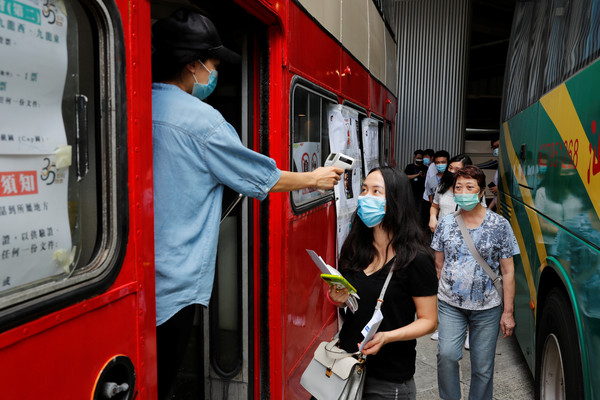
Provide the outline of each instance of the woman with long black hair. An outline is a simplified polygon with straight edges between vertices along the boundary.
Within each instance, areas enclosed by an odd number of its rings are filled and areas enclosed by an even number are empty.
[[[394,271],[385,295],[381,309],[383,320],[373,339],[364,345],[362,353],[367,355],[364,399],[417,399],[414,378],[416,354],[416,339],[435,330],[437,323],[437,280],[432,253],[425,243],[418,216],[414,211],[414,200],[408,178],[403,172],[391,167],[381,167],[371,171],[363,183],[357,211],[352,222],[352,228],[342,248],[339,261],[340,271],[356,289],[360,297],[358,310],[354,313],[346,311],[343,325],[339,336],[341,348],[348,352],[356,352],[364,337],[361,332],[372,316],[379,295],[390,270]],[[333,286],[329,288],[328,298],[341,308],[349,295],[346,289],[339,291]]]

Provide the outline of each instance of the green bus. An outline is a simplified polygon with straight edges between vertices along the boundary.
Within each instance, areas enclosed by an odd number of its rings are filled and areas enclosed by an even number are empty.
[[[521,255],[515,258],[516,292],[515,301],[516,337],[536,381],[536,399],[600,399],[600,59],[600,0],[538,0],[516,2],[507,60],[501,116],[499,170],[499,212],[510,221],[520,246]]]

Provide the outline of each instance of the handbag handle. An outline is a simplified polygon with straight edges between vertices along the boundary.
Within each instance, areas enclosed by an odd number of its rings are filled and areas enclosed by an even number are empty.
[[[349,353],[335,345],[339,342],[335,339],[326,344],[324,348],[327,353],[329,358],[337,360],[356,355],[360,354],[360,352],[350,353]]]
[[[465,223],[462,217],[460,209],[454,213],[455,219],[465,241],[471,253],[477,262],[488,275],[491,279],[502,301],[503,301],[502,276],[495,273],[489,265],[483,258],[477,250],[475,246],[471,236],[468,231]]]

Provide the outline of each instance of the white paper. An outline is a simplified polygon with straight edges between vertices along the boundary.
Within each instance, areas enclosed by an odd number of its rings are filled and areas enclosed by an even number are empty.
[[[362,351],[365,345],[373,338],[379,327],[383,319],[383,315],[379,309],[374,312],[374,313],[371,319],[363,329],[361,332],[365,338],[361,343],[359,347],[359,351]]]
[[[319,269],[323,274],[328,274],[340,276],[343,276],[338,270],[333,268],[324,262],[321,257],[317,255],[317,253],[312,250],[306,249],[306,250],[311,258],[315,263]],[[346,303],[351,312],[355,312],[358,308],[358,303],[357,299],[361,299],[360,298],[357,293],[351,293]]]
[[[26,156],[0,156],[0,292],[47,277],[63,273],[63,267],[53,258],[57,250],[71,251],[71,236],[67,205],[68,169],[58,170],[54,165],[56,155]]]
[[[362,140],[363,144],[364,160],[364,167],[365,175],[374,168],[379,167],[379,123],[377,120],[369,118],[364,118],[361,123]]]
[[[323,275],[324,274],[328,274],[342,276],[339,272],[339,271],[326,264],[318,254],[312,250],[306,249],[306,250],[313,261],[317,266]]]
[[[351,157],[357,160],[361,160],[362,158],[358,137],[359,132],[358,121],[358,112],[350,108],[340,105],[334,105],[329,107],[328,112],[328,121],[330,145],[331,152],[341,153]],[[342,178],[334,188],[337,220],[337,254],[339,255],[342,245],[350,230],[350,222],[353,214],[356,210],[361,189],[362,181],[362,169],[361,162],[357,162],[354,168],[350,171],[345,171]]]
[[[67,44],[67,18],[62,0],[39,1],[35,0],[0,0],[0,137],[0,292],[42,279],[63,273],[69,269],[61,254],[72,254],[72,248],[68,209],[68,172],[69,156],[63,151],[54,151],[68,144],[62,114],[62,103],[68,63]]]
[[[10,1],[0,0],[0,35],[2,39],[0,61],[0,142],[0,154],[50,154],[59,146],[67,144],[62,114],[63,93],[67,71],[67,19],[63,12],[64,6],[61,2],[51,0],[42,2],[31,0]]]

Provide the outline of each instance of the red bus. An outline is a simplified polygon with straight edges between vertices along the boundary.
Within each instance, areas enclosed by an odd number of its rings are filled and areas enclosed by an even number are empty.
[[[396,114],[396,5],[394,1],[368,0],[327,2],[311,0],[235,0],[182,2],[125,0],[1,0],[0,5],[0,273],[0,354],[2,398],[37,399],[156,399],[153,201],[151,112],[151,24],[183,6],[197,10],[213,20],[227,47],[240,51],[242,65],[220,67],[218,89],[208,99],[238,131],[244,144],[275,159],[280,169],[301,170],[321,165],[331,150],[329,112],[351,115],[360,157],[367,143],[361,139],[361,128],[370,127],[378,133],[378,143],[368,151],[377,160],[362,160],[362,171],[375,163],[393,164],[394,121]],[[270,195],[264,202],[238,198],[234,192],[226,195],[218,249],[217,274],[210,308],[198,310],[191,350],[202,346],[204,359],[191,359],[178,391],[197,394],[195,398],[309,398],[298,381],[318,342],[329,338],[337,329],[336,309],[324,300],[325,287],[305,250],[313,249],[331,265],[336,264],[336,208],[333,193],[308,192]],[[300,162],[305,148],[313,150],[309,163]]]

